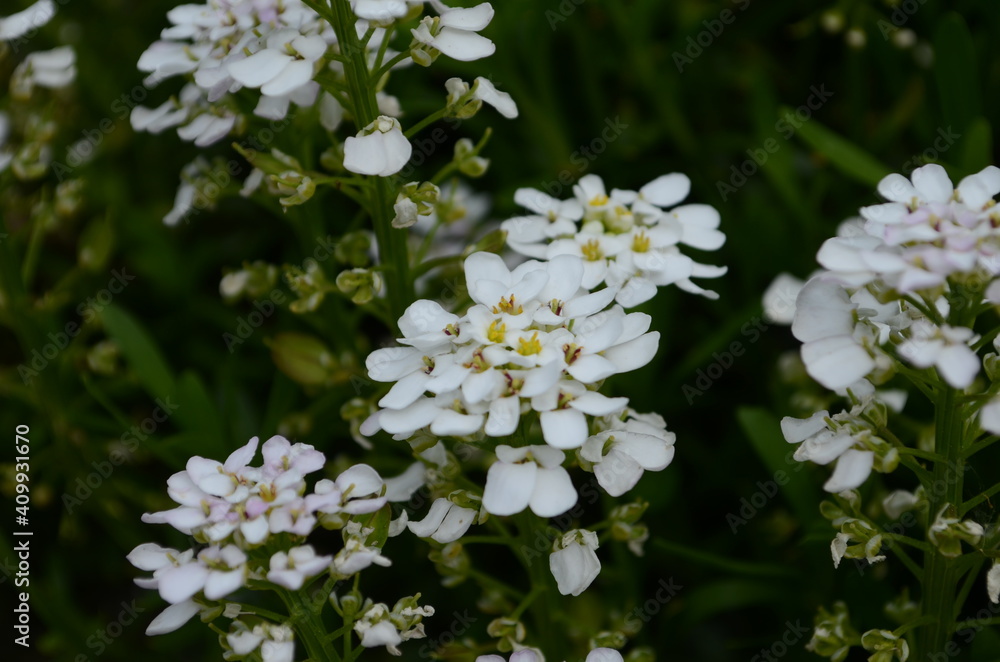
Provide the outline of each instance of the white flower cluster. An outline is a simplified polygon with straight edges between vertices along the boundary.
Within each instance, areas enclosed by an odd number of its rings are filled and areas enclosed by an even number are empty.
[[[300,589],[308,579],[328,571],[336,577],[350,577],[373,564],[388,565],[377,549],[363,545],[371,531],[350,520],[344,526],[345,548],[335,556],[319,556],[310,545],[298,545],[266,555],[266,564],[255,566],[248,556],[263,547],[273,535],[286,534],[283,540],[303,540],[324,521],[342,525],[350,516],[371,513],[385,505],[384,482],[371,466],[360,464],[347,469],[334,480],[319,480],[311,493],[306,494],[305,476],[321,469],[325,463],[324,454],[305,444],[293,444],[278,435],[262,444],[263,465],[249,466],[259,446],[257,437],[230,455],[224,463],[196,456],[187,461],[186,469],[169,477],[168,493],[179,507],[142,516],[145,523],[166,523],[208,545],[199,550],[178,551],[150,543],[139,545],[127,557],[134,566],[153,573],[151,578],[135,580],[140,587],[156,589],[171,606],[156,618],[146,632],[159,635],[177,629],[204,607],[195,600],[199,593],[207,601],[218,601],[245,585],[248,577],[259,577],[292,591]]]
[[[60,88],[70,84],[76,77],[75,52],[69,45],[49,50],[33,52],[27,55],[13,72],[10,85],[12,96],[23,99],[29,97],[35,86],[47,88]],[[0,41],[15,41],[44,26],[52,19],[56,11],[55,3],[51,0],[40,0],[22,11],[6,17],[0,17]]]
[[[686,291],[714,298],[718,295],[695,284],[691,278],[716,278],[726,273],[726,268],[700,264],[681,252],[680,244],[703,250],[716,250],[724,244],[725,236],[718,228],[721,216],[713,207],[702,204],[676,205],[686,198],[690,190],[690,180],[684,175],[676,173],[659,177],[636,191],[613,189],[610,196],[598,175],[586,175],[573,187],[574,197],[563,202],[535,189],[518,189],[514,201],[532,211],[532,215],[508,219],[500,226],[508,232],[507,243],[516,251],[528,257],[550,260],[560,255],[576,255],[584,261],[583,288],[592,289],[603,283],[616,290],[615,301],[629,309],[653,298],[658,286],[674,285]]]
[[[877,188],[890,202],[861,209],[862,220],[845,223],[838,236],[825,241],[816,258],[824,269],[807,283],[798,296],[792,331],[803,343],[802,358],[810,375],[829,389],[841,389],[874,372],[889,370],[894,355],[917,369],[935,368],[942,379],[955,388],[967,388],[979,372],[980,360],[970,346],[978,339],[970,328],[945,324],[950,309],[946,295],[1000,301],[1000,287],[996,278],[1000,273],[1000,215],[992,198],[1000,191],[1000,169],[991,166],[962,180],[956,190],[942,167],[932,164],[916,169],[909,180],[898,174],[886,176]]]
[[[529,509],[539,517],[554,517],[572,508],[579,498],[566,467],[566,451],[577,450],[579,462],[611,496],[619,496],[634,487],[645,471],[662,471],[673,459],[674,436],[659,415],[639,414],[627,407],[627,398],[609,398],[596,390],[607,377],[640,368],[654,358],[660,334],[649,331],[649,315],[626,312],[612,301],[619,289],[610,286],[592,293],[583,283],[586,268],[581,257],[562,254],[546,262],[528,261],[510,270],[501,258],[491,253],[473,253],[464,264],[471,305],[462,316],[447,311],[434,301],[420,300],[411,305],[399,322],[401,347],[377,349],[365,361],[371,379],[394,384],[379,401],[380,408],[360,428],[368,436],[382,429],[400,439],[408,439],[425,430],[435,437],[458,437],[472,442],[485,436],[507,440],[537,419],[544,444],[513,446],[503,442],[495,447],[496,460],[489,467],[480,507],[489,514],[507,516]],[[585,532],[564,542],[552,555],[552,568],[563,593],[579,595],[597,574],[596,537]],[[458,540],[477,519],[478,495],[436,499],[424,521],[409,523],[413,533],[444,543]]]
[[[332,28],[300,0],[209,0],[203,4],[181,5],[169,11],[167,17],[172,25],[139,57],[138,68],[151,74],[146,82],[148,87],[176,75],[184,75],[191,80],[176,97],[153,109],[138,106],[132,110],[131,121],[134,128],[155,133],[177,126],[181,138],[203,147],[219,141],[231,132],[239,119],[227,97],[246,87],[260,90],[261,97],[253,113],[275,121],[284,118],[292,101],[301,106],[312,106],[317,100],[321,88],[313,79],[329,47],[336,40]],[[331,97],[320,108],[331,113]]]

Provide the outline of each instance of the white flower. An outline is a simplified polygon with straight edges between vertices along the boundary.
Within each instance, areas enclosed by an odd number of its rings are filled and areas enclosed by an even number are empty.
[[[598,547],[597,535],[592,531],[580,529],[566,532],[556,543],[556,550],[551,553],[549,559],[550,570],[557,582],[557,588],[562,595],[579,596],[593,581],[600,573],[601,565],[595,551]]]
[[[368,20],[380,25],[387,25],[398,19],[405,17],[409,12],[412,5],[423,5],[425,0],[352,0],[352,9],[358,18]]]
[[[518,108],[509,93],[499,91],[488,78],[477,77],[471,87],[459,78],[448,79],[445,84],[449,93],[448,100],[449,106],[455,104],[461,98],[471,92],[470,100],[484,102],[492,106],[505,118],[512,119],[518,117]],[[477,109],[479,104],[475,104]]]
[[[994,397],[981,407],[979,411],[979,424],[984,430],[993,434],[1000,434],[1000,398]]]
[[[241,550],[233,545],[222,547],[214,546],[203,549],[195,559],[191,550],[182,553],[150,543],[137,546],[127,557],[131,563],[142,570],[153,571],[153,577],[135,581],[144,588],[157,588],[162,598],[172,604],[185,602],[202,590],[208,600],[218,600],[244,586],[247,570],[246,565],[247,557]]]
[[[540,656],[534,649],[522,649],[512,653],[509,658],[509,662],[543,662]],[[475,662],[508,662],[502,656],[493,654],[481,655],[476,658]]]
[[[310,544],[289,549],[287,553],[283,551],[276,552],[271,558],[269,564],[270,569],[267,575],[267,580],[293,591],[299,590],[303,585],[306,579],[315,576],[328,568],[332,560],[332,556],[317,556],[314,549]]]
[[[462,507],[445,498],[437,498],[433,503],[426,517],[419,521],[411,521],[407,525],[411,532],[422,538],[430,538],[440,543],[446,544],[461,538],[475,521],[478,513],[474,509]]]
[[[794,320],[795,312],[795,302],[805,282],[787,273],[780,273],[772,282],[765,291],[762,301],[765,316],[771,322],[784,325],[791,325]]]
[[[75,79],[76,73],[75,62],[76,58],[73,48],[69,46],[65,46],[46,51],[38,51],[28,54],[15,70],[12,75],[11,84],[12,92],[21,97],[27,97],[31,92],[34,86],[49,88],[60,88],[70,84]]]
[[[669,440],[652,435],[620,430],[609,430],[590,437],[580,449],[580,456],[593,464],[593,470],[598,482],[610,496],[617,497],[632,489],[642,476],[644,471],[660,471],[667,467],[673,458],[674,452],[673,442],[675,435],[668,432]]]
[[[977,338],[972,330],[964,327],[938,326],[927,320],[921,319],[914,322],[910,328],[910,337],[898,346],[899,355],[918,368],[936,367],[943,379],[954,388],[964,388],[970,385],[979,371],[980,363],[976,354],[968,345]]]
[[[344,146],[344,167],[349,171],[361,174],[386,177],[394,174],[403,168],[409,160],[412,152],[412,146],[403,134],[399,120],[382,115],[358,133],[357,137],[347,137]]]
[[[281,96],[286,95],[311,82],[317,62],[326,54],[327,41],[318,35],[304,36],[296,29],[289,28],[270,33],[266,40],[266,47],[244,59],[228,63],[227,72],[239,83],[247,87],[259,88],[264,96]]]
[[[178,629],[201,610],[201,606],[192,600],[186,600],[169,606],[154,618],[145,631],[147,635],[152,636],[170,633]]]
[[[565,456],[563,452],[546,446],[532,446],[516,448],[500,444],[496,449],[498,461],[489,468],[483,498],[483,508],[493,515],[512,515],[529,507],[539,517],[554,517],[572,508],[577,500],[577,494],[567,471],[561,466]]]
[[[483,3],[471,8],[448,8],[439,2],[431,1],[435,8],[440,14],[438,18],[425,17],[417,28],[411,30],[414,39],[419,42],[435,49],[447,56],[460,61],[471,61],[490,56],[496,51],[493,42],[477,33],[488,25],[494,16],[494,11],[490,3]]]
[[[804,343],[801,350],[802,358],[811,377],[827,388],[834,389],[845,387],[866,376],[876,365],[869,353],[855,337],[855,327],[854,312],[857,307],[840,284],[817,279],[807,282],[797,297],[792,328],[793,335]]]
[[[994,562],[987,574],[987,588],[990,601],[996,603],[1000,602],[1000,563]]]
[[[800,462],[811,461],[817,464],[825,465],[837,460],[837,465],[832,476],[824,485],[825,490],[832,493],[838,493],[860,486],[869,476],[874,464],[875,455],[872,451],[855,449],[856,438],[847,431],[839,428],[831,428],[828,423],[829,413],[823,410],[806,419],[783,418],[781,422],[782,433],[788,443],[801,443],[793,457]]]
[[[47,24],[55,14],[56,9],[53,0],[39,0],[22,11],[0,18],[0,41],[10,41],[23,36]]]

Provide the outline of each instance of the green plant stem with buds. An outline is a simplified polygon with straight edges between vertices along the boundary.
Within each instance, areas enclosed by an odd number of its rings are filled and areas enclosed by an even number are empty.
[[[409,265],[405,233],[396,231],[391,224],[395,199],[392,181],[381,177],[373,177],[369,206],[381,260],[386,267],[385,273],[388,299],[393,319],[398,320],[415,297],[412,280],[409,275]],[[356,18],[351,9],[349,0],[330,0],[330,11],[321,12],[332,24],[342,51],[345,56],[344,69],[350,95],[356,115],[355,120],[359,129],[368,125],[379,116],[375,87],[368,70],[364,48],[355,31]]]
[[[964,461],[962,457],[962,421],[958,410],[956,389],[942,384],[935,402],[935,451],[945,459],[935,463],[932,483],[927,490],[930,503],[928,518],[931,525],[947,503],[957,508],[961,505]],[[921,606],[922,615],[930,619],[929,623],[919,631],[916,659],[922,660],[933,654],[944,650],[954,630],[954,604],[957,590],[954,560],[944,556],[933,546],[924,556]],[[944,489],[935,489],[942,484]]]

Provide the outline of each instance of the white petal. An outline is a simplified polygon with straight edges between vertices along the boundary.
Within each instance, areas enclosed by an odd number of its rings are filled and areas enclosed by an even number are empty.
[[[441,525],[449,511],[455,505],[446,498],[437,498],[433,503],[427,514],[423,520],[415,521],[410,521],[407,525],[410,530],[415,535],[422,538],[430,537]]]
[[[623,659],[620,653],[616,650],[608,648],[595,648],[588,654],[585,662],[623,662]]]
[[[829,415],[828,410],[822,410],[805,419],[800,419],[786,416],[781,420],[780,425],[783,436],[788,443],[799,443],[806,439],[815,435],[827,427],[826,419]]]
[[[520,419],[520,399],[517,395],[494,399],[490,404],[489,412],[484,431],[486,435],[493,437],[505,437],[514,434]]]
[[[488,39],[476,33],[445,27],[434,39],[432,45],[445,55],[459,61],[472,61],[490,56],[494,53],[496,48],[494,43]]]
[[[480,414],[463,414],[450,409],[444,409],[434,420],[430,428],[432,433],[439,436],[465,436],[473,434],[482,428],[484,417]]]
[[[183,566],[171,569],[164,573],[159,585],[159,592],[162,598],[171,604],[175,604],[189,599],[204,587],[209,572],[207,567],[196,563],[190,563]]]
[[[366,464],[357,464],[342,472],[334,482],[341,492],[352,498],[372,495],[380,493],[385,483],[376,470]]]
[[[531,499],[539,469],[535,463],[514,464],[498,461],[489,468],[482,501],[484,509],[489,513],[495,515],[510,515],[520,512],[527,507]]]
[[[491,3],[485,2],[470,8],[451,8],[441,14],[441,25],[448,26],[465,30],[478,31],[483,29],[489,25],[495,13]]]
[[[293,56],[271,49],[265,49],[248,57],[228,65],[229,74],[242,85],[253,88],[258,88],[281,75],[287,65],[293,61]]]
[[[983,406],[980,410],[979,423],[983,429],[994,434],[1000,434],[1000,399],[995,398]]]
[[[600,463],[594,465],[594,473],[599,483],[611,497],[617,497],[632,489],[643,475],[643,469],[636,459],[625,453],[613,448]]]
[[[900,174],[894,173],[883,178],[879,183],[877,187],[877,191],[883,198],[892,202],[902,203],[907,205],[915,198],[920,198],[919,194],[916,189],[906,177]]]
[[[474,521],[477,515],[475,510],[454,505],[447,514],[436,533],[431,536],[435,541],[444,544],[449,543],[459,539],[466,533]]]
[[[953,387],[961,389],[968,387],[972,383],[979,371],[980,364],[977,356],[967,345],[961,344],[948,345],[941,351],[937,358],[936,364],[939,371],[946,382]]]
[[[953,185],[944,168],[937,164],[928,164],[928,165],[915,169],[911,175],[913,185],[921,195],[924,200],[930,202],[945,202],[950,199],[954,191]]]
[[[987,574],[987,588],[990,601],[994,603],[1000,602],[1000,564],[994,562]]]
[[[643,367],[653,359],[658,349],[660,335],[657,330],[643,335],[638,338],[611,348],[603,352],[604,357],[611,361],[616,365],[618,372],[628,372]]]
[[[541,517],[554,517],[565,512],[574,506],[577,501],[577,493],[567,472],[563,467],[551,469],[545,469],[539,468],[535,477],[534,490],[531,495],[529,505],[533,513]]]
[[[810,376],[827,388],[834,390],[848,386],[864,377],[875,368],[875,362],[864,348],[859,345],[850,336],[835,336],[806,343],[801,347],[801,355]]]
[[[671,207],[686,198],[690,191],[690,180],[686,175],[678,173],[663,175],[642,187],[638,192],[641,197],[651,203],[662,208]]]
[[[859,487],[870,475],[874,460],[874,453],[869,451],[861,451],[852,449],[844,453],[839,460],[832,476],[824,485],[824,490],[833,493],[838,493]]]
[[[588,437],[587,421],[583,413],[574,409],[564,409],[544,412],[540,415],[540,419],[543,437],[546,443],[558,449],[570,449],[580,447]]]
[[[172,632],[178,629],[200,611],[201,606],[190,600],[180,602],[173,604],[157,615],[147,628],[145,633],[150,636],[160,635]]]

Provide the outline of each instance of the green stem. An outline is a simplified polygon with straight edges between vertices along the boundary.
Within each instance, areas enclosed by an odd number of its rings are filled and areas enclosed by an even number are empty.
[[[989,498],[998,492],[1000,492],[1000,482],[984,492],[962,504],[959,510],[959,516],[963,517],[971,510],[983,502],[989,500]]]
[[[951,386],[942,386],[935,401],[935,451],[945,458],[945,462],[935,462],[932,489],[928,490],[930,500],[929,519],[931,523],[947,504],[958,508],[961,504],[963,471],[961,449],[963,428],[956,401],[958,393]],[[923,660],[944,650],[951,638],[954,626],[954,614],[957,585],[954,560],[944,556],[933,546],[924,556],[924,567],[921,602],[922,616],[929,618],[928,626],[921,629],[915,659]]]
[[[448,109],[446,107],[436,111],[408,129],[405,133],[406,138],[410,139],[424,128],[444,117]]]
[[[341,658],[337,653],[331,642],[326,639],[326,629],[322,621],[320,610],[312,610],[301,591],[291,591],[279,588],[277,592],[289,610],[297,634],[307,650],[311,662],[341,662]]]
[[[391,226],[395,196],[390,179],[379,177],[372,177],[372,194],[370,200],[371,213],[381,261],[387,267],[385,272],[389,303],[393,318],[398,320],[415,297],[412,281],[409,276],[409,267],[405,233],[397,231]],[[374,86],[369,84],[370,79],[366,59],[366,52],[357,36],[355,28],[356,18],[351,9],[349,0],[331,0],[331,21],[342,50],[348,57],[344,70],[356,114],[355,120],[359,128],[366,127],[379,116]]]

